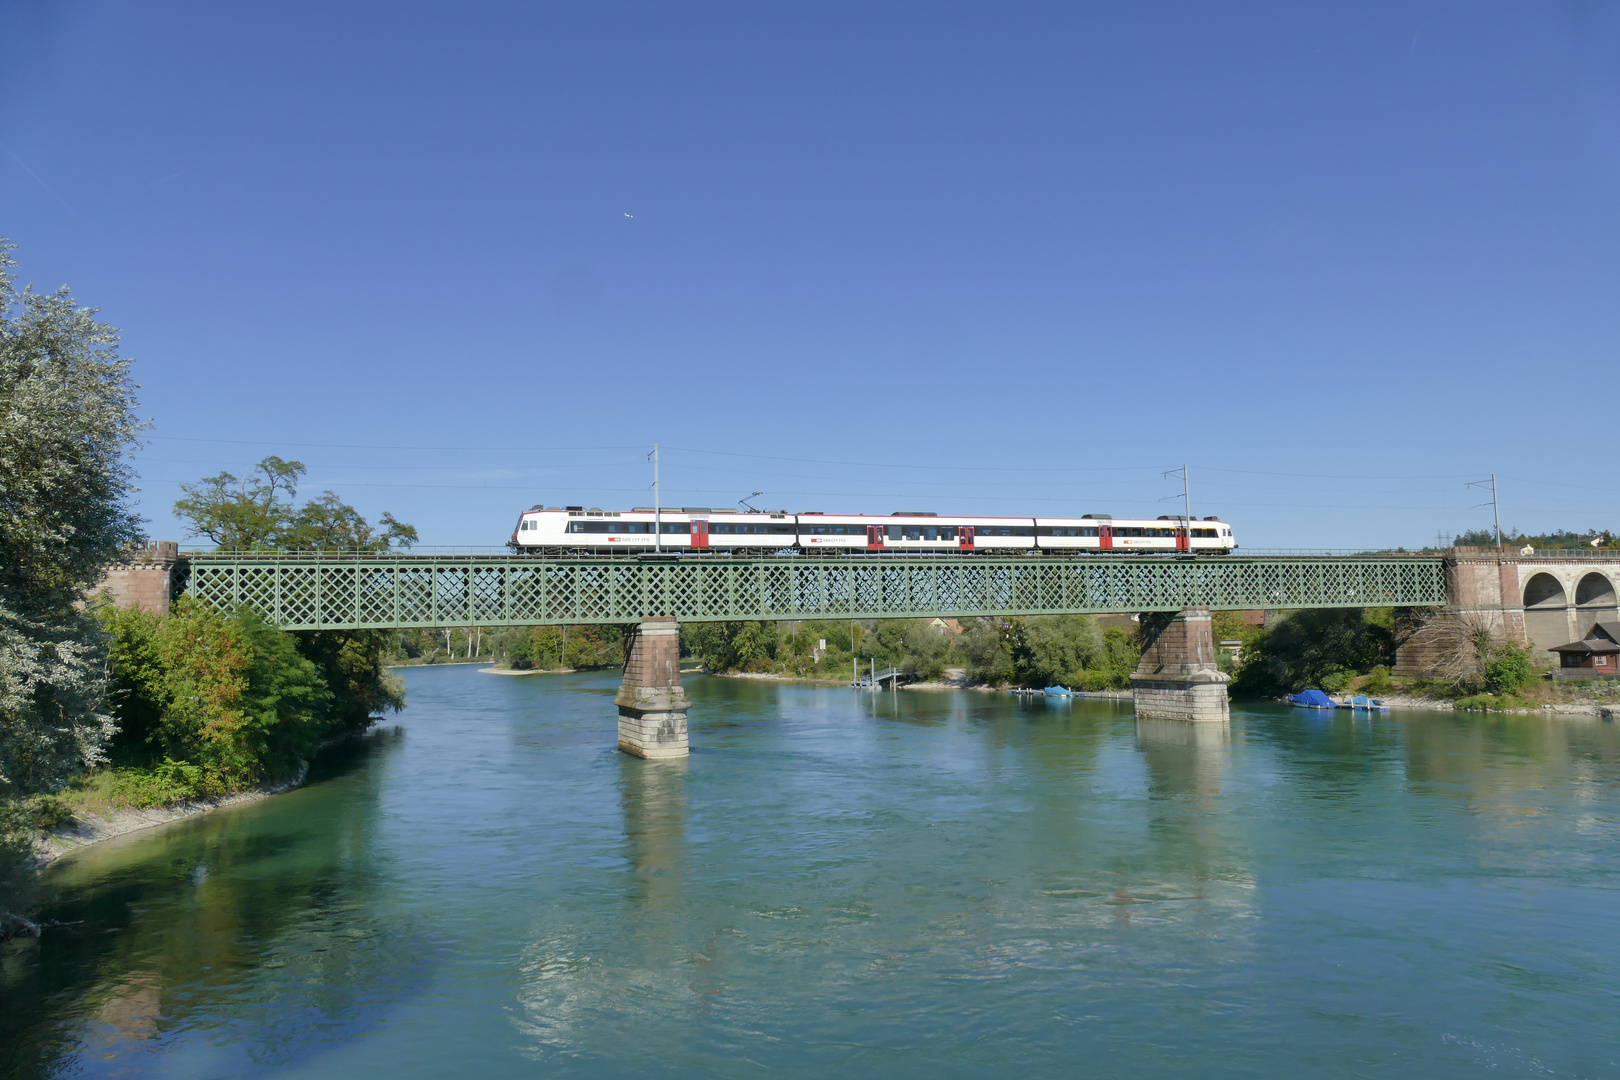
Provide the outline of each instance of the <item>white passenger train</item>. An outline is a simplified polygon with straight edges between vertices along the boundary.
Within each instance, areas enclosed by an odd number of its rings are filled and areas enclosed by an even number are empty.
[[[899,512],[888,515],[842,515],[821,513],[747,512],[688,507],[607,512],[598,508],[536,506],[522,514],[511,541],[518,550],[549,554],[635,552],[768,552],[786,550],[807,553],[1007,553],[1011,552],[1227,554],[1238,548],[1230,524],[1213,517],[1187,523],[1182,516],[1129,520],[1089,514],[1078,518],[1027,518],[948,516],[918,512]]]

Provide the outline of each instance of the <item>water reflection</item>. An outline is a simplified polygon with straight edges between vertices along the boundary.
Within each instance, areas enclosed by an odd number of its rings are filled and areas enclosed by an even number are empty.
[[[387,924],[363,899],[371,875],[365,855],[375,828],[377,790],[366,767],[373,754],[385,753],[397,734],[382,732],[333,753],[319,764],[328,780],[264,804],[218,812],[163,828],[160,845],[141,833],[66,857],[46,874],[46,919],[61,924],[7,964],[0,992],[0,1073],[9,1076],[49,1076],[62,1060],[115,1060],[135,1073],[152,1067],[191,1037],[232,1044],[229,1054],[243,1069],[287,1063],[365,1023],[389,997],[410,991],[424,950],[408,927]]]
[[[576,1051],[592,1034],[586,1025],[606,1008],[649,1010],[654,1014],[680,1007],[687,994],[685,972],[693,959],[681,945],[690,934],[685,919],[687,761],[649,761],[618,754],[612,764],[617,776],[622,823],[625,882],[602,900],[615,909],[608,921],[593,920],[587,926],[551,911],[540,911],[521,959],[516,1028],[532,1041],[528,1052],[541,1056],[551,1050]]]
[[[631,868],[632,883],[626,893],[629,904],[639,909],[635,924],[641,927],[670,916],[681,902],[684,868],[687,761],[648,762],[627,758],[619,763],[626,854]]]

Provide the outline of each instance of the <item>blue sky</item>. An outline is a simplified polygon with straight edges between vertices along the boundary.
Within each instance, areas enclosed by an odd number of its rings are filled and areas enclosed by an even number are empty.
[[[1161,473],[1191,463],[1194,514],[1222,514],[1251,548],[1416,544],[1491,520],[1468,481],[1500,473],[1504,527],[1618,528],[1613,406],[1620,330],[1620,6],[1576,3],[1206,4],[107,4],[0,1],[0,229],[36,286],[65,284],[124,331],[153,435],[138,459],[151,535],[177,539],[176,484],[276,453],[310,465],[304,494],[332,488],[371,515],[390,509],[433,545],[500,544],[529,504],[645,505],[652,443],[664,444],[665,503],[722,506],[754,491],[787,510],[1149,515],[1174,512],[1181,485]]]

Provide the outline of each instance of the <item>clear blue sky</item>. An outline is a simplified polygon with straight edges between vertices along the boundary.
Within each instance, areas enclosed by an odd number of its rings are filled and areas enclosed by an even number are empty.
[[[65,284],[125,332],[153,436],[138,458],[152,536],[173,538],[176,484],[275,453],[310,464],[306,494],[331,487],[371,516],[386,509],[419,526],[427,545],[501,544],[521,509],[535,503],[648,504],[646,449],[664,443],[665,503],[726,506],[755,489],[788,510],[1155,515],[1177,510],[1164,470],[1191,463],[1195,514],[1223,514],[1252,547],[1414,545],[1491,520],[1466,480],[1501,474],[1505,527],[1618,528],[1614,407],[1620,343],[1620,5],[1590,3],[602,4],[0,3],[0,226],[36,286]]]

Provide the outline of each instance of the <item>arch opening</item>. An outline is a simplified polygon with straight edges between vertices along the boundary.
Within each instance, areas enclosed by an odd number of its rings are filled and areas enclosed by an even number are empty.
[[[1594,571],[1587,574],[1579,581],[1576,591],[1576,606],[1583,607],[1612,608],[1616,606],[1617,598],[1615,586],[1605,575]]]
[[[1524,587],[1524,608],[1529,609],[1562,609],[1568,606],[1567,594],[1562,584],[1552,575],[1544,572],[1535,574]]]

